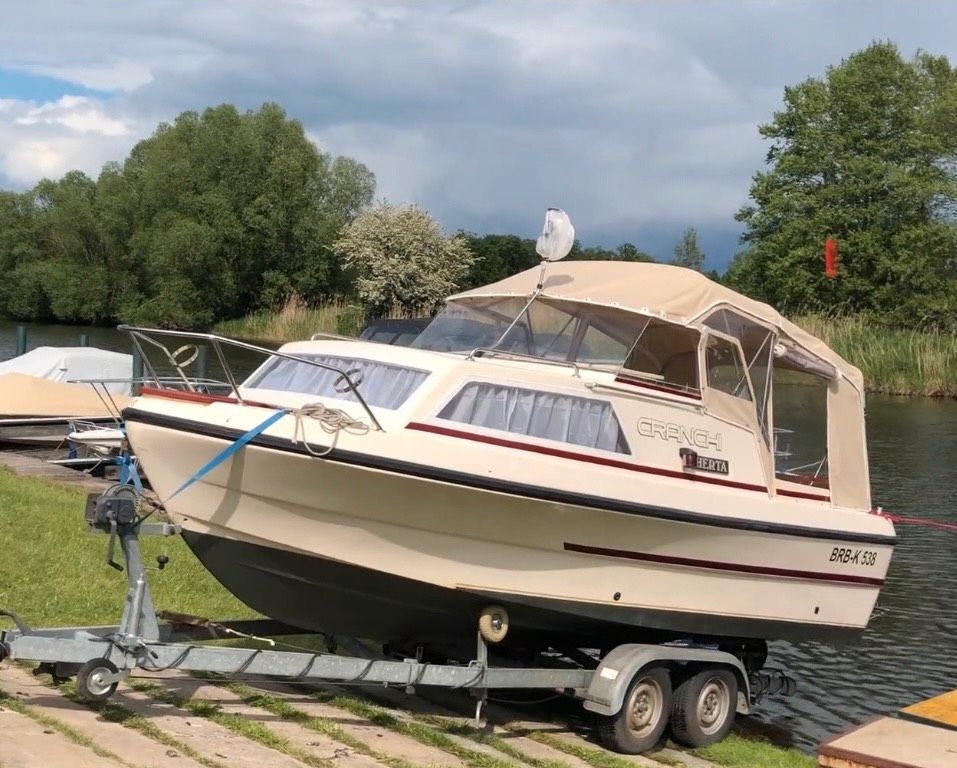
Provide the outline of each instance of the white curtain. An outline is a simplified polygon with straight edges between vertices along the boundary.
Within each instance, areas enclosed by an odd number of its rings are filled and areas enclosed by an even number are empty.
[[[623,453],[629,452],[612,407],[608,402],[556,393],[536,391],[482,382],[470,382],[445,407],[438,416],[444,419],[504,431]]]
[[[396,409],[402,406],[429,374],[425,371],[360,359],[317,355],[298,355],[301,357],[334,367],[349,374],[350,379],[356,384],[359,392],[369,405],[391,409]],[[255,388],[297,392],[347,400],[356,400],[355,394],[347,389],[348,385],[338,372],[283,358],[274,358],[273,364],[246,385]]]

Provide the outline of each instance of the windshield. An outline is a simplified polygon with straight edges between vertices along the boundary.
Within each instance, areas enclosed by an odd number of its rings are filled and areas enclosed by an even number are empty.
[[[640,316],[613,308],[580,302],[568,302],[545,298],[537,298],[529,304],[526,297],[494,297],[447,303],[445,308],[415,341],[413,347],[448,352],[470,352],[479,348],[500,350],[552,360],[570,361],[582,365],[619,367],[646,321]]]

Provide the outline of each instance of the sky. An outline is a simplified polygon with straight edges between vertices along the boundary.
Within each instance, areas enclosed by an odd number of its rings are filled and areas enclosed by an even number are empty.
[[[722,270],[739,247],[734,213],[747,202],[752,174],[764,167],[767,146],[757,131],[781,106],[784,86],[815,76],[875,40],[893,40],[907,57],[922,49],[957,61],[957,4],[946,0],[801,2],[779,0],[527,2],[363,2],[359,0],[83,0],[5,0],[0,37],[0,188],[20,190],[77,168],[95,177],[107,161],[123,161],[134,144],[183,111],[229,102],[244,110],[278,102],[323,151],[355,157],[377,174],[377,198],[420,205],[447,229],[537,236],[548,205],[567,210],[583,244],[611,247],[628,241],[665,261],[685,228],[695,226],[710,267]]]

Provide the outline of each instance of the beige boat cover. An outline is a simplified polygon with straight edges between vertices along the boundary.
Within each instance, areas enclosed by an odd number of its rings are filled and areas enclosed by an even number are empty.
[[[781,343],[786,347],[796,347],[829,364],[837,373],[828,386],[828,455],[831,497],[833,505],[866,510],[871,505],[864,419],[864,387],[862,373],[821,341],[789,321],[768,305],[746,297],[690,269],[663,264],[605,261],[563,261],[548,264],[542,294],[545,298],[598,304],[643,314],[662,314],[677,322],[694,323],[717,308],[725,307],[736,310],[776,329]],[[452,296],[449,301],[483,297],[529,297],[536,291],[542,268],[536,267],[497,282]]]
[[[823,342],[789,321],[767,304],[751,299],[711,280],[694,270],[670,265],[634,262],[594,261],[564,261],[548,264],[542,295],[556,299],[594,303],[642,313],[664,313],[681,322],[692,322],[720,306],[728,306],[776,328],[782,340],[789,341],[830,364],[859,391],[863,392],[863,378],[860,371],[832,350]],[[497,282],[452,296],[449,301],[472,297],[511,296],[529,297],[536,288],[541,272],[540,267],[535,267]]]
[[[100,418],[114,415],[89,384],[61,383],[19,373],[0,374],[0,416],[50,416]],[[130,402],[130,398],[119,395],[111,395],[118,408],[122,409]]]

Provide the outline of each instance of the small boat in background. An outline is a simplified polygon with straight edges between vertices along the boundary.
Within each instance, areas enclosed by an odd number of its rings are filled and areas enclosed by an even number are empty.
[[[63,443],[79,422],[96,427],[116,427],[119,423],[119,412],[130,399],[132,375],[132,355],[90,347],[47,347],[39,348],[0,363],[0,443],[22,446],[55,446]]]

